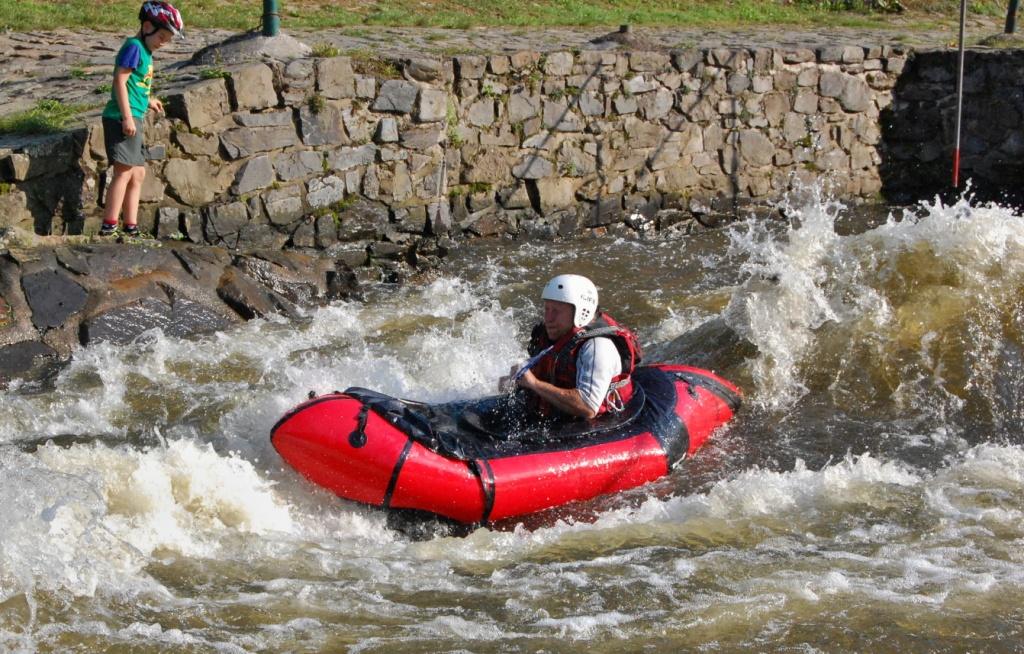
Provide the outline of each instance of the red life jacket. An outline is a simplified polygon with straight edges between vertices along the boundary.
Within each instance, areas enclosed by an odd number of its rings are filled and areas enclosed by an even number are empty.
[[[610,338],[620,354],[622,372],[612,379],[607,395],[598,410],[598,415],[611,411],[620,411],[633,395],[631,374],[642,358],[642,352],[638,341],[632,331],[618,323],[605,312],[599,312],[598,316],[587,325],[574,328],[555,342],[549,338],[542,323],[534,327],[528,349],[529,355],[534,356],[549,346],[555,346],[531,368],[534,375],[540,380],[561,388],[576,388],[578,351],[587,340],[599,337]],[[530,393],[528,402],[530,409],[544,418],[556,413],[554,407],[534,393]]]

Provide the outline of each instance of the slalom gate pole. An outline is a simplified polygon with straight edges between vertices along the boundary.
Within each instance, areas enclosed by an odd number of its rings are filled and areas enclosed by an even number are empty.
[[[958,53],[957,100],[955,135],[955,143],[953,157],[953,166],[952,183],[954,189],[959,188],[960,156],[963,98],[963,88],[965,57],[965,32],[968,0],[961,0],[960,15]]]

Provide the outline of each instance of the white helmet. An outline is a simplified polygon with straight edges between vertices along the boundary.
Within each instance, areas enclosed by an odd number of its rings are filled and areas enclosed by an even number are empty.
[[[552,300],[572,304],[575,308],[574,323],[575,327],[581,327],[589,323],[595,316],[598,303],[598,292],[596,286],[588,278],[573,274],[557,275],[549,281],[543,290],[541,297],[546,300]]]

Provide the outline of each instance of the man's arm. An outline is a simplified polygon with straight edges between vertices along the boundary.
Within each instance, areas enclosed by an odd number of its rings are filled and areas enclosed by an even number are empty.
[[[561,388],[540,380],[535,377],[531,371],[527,371],[519,381],[517,385],[532,391],[551,404],[558,410],[571,415],[588,419],[596,417],[597,411],[586,404],[576,388],[571,389]]]

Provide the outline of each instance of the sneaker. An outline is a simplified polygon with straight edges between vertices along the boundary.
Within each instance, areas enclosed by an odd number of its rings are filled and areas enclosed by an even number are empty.
[[[137,225],[133,224],[131,225],[126,225],[123,230],[124,234],[131,237],[137,237],[140,235],[140,231]]]
[[[118,223],[103,223],[99,232],[99,236],[110,236],[116,233],[118,227]]]

